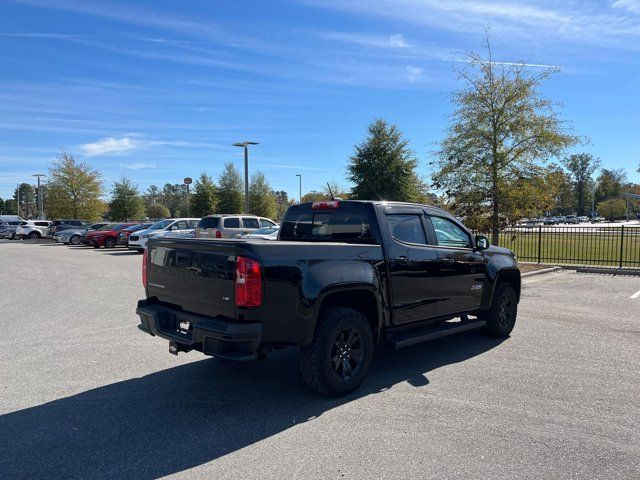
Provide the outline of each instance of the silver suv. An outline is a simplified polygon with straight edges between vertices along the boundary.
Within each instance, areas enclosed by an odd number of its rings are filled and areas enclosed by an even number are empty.
[[[244,234],[250,233],[261,228],[278,226],[277,223],[267,218],[250,215],[218,214],[207,216],[201,219],[196,228],[196,238],[237,238]]]

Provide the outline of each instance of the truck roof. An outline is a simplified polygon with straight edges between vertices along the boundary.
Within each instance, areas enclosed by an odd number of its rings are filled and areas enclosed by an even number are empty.
[[[441,208],[432,205],[410,202],[395,201],[377,200],[357,200],[334,198],[341,203],[357,203],[379,205],[407,206],[416,206],[428,208],[442,213],[448,216],[452,216],[452,214]],[[315,202],[304,202],[298,205],[302,206],[311,205]]]

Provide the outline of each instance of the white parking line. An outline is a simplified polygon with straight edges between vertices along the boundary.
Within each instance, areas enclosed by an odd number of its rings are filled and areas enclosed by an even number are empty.
[[[640,291],[639,291],[635,293],[630,297],[628,298],[633,299],[640,297]]]

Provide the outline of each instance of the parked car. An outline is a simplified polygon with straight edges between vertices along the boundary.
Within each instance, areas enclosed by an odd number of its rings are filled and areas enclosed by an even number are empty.
[[[277,240],[280,227],[276,226],[277,227],[267,227],[259,229],[247,234],[243,234],[240,238],[256,239]]]
[[[24,220],[7,220],[3,222],[0,228],[0,238],[11,239],[16,239],[16,234],[17,228],[22,225],[28,222]]]
[[[54,220],[49,227],[49,236],[53,236],[57,232],[69,229],[76,228],[82,228],[90,224],[86,220],[74,219],[63,219],[59,220]]]
[[[592,217],[590,221],[592,222],[590,223],[601,223],[605,221],[605,219],[604,217],[594,216],[596,217]]]
[[[117,236],[120,231],[125,228],[137,224],[133,223],[121,223],[117,224],[109,224],[96,230],[88,232],[86,235],[87,240],[89,241],[90,245],[97,249],[102,247],[107,248],[114,248],[117,244]]]
[[[191,228],[193,229],[186,230],[174,231],[170,232],[163,236],[163,238],[195,238],[195,228]],[[151,238],[155,238],[155,236],[153,237],[149,237]]]
[[[18,222],[22,222],[27,221],[21,217],[17,215],[0,215],[0,225],[2,225],[4,221],[5,223],[15,222],[11,224],[16,225],[20,223]]]
[[[267,218],[248,215],[236,215],[216,214],[207,216],[201,219],[196,228],[196,238],[230,238],[239,237],[244,234],[251,233],[261,228],[273,227],[277,226],[277,223]]]
[[[51,221],[43,220],[30,220],[18,226],[15,233],[15,237],[19,239],[29,238],[30,239],[36,239],[45,238],[49,236],[48,230],[51,223]]]
[[[141,224],[137,224],[123,229],[118,233],[117,240],[117,245],[128,245],[128,240],[131,233],[148,228],[153,224],[151,223],[145,223]]]
[[[162,220],[154,224],[147,229],[138,231],[129,236],[128,248],[143,252],[146,247],[148,239],[153,236],[163,236],[171,232],[174,233],[180,233],[189,230],[194,229],[200,220],[199,218],[177,218]]]
[[[576,224],[580,223],[578,217],[575,215],[568,215],[564,217],[563,218],[563,223],[570,224]]]
[[[176,354],[193,350],[232,360],[264,359],[271,349],[294,345],[300,348],[300,372],[311,389],[330,395],[343,395],[357,388],[368,372],[375,346],[383,342],[398,348],[478,328],[495,337],[507,337],[514,327],[522,283],[515,255],[508,249],[490,246],[487,237],[473,236],[467,228],[447,212],[430,206],[396,202],[366,201],[324,201],[291,206],[285,214],[278,241],[239,239],[193,239],[151,238],[145,255],[141,272],[147,298],[138,302],[139,327],[143,332],[169,340],[169,352]]]
[[[589,221],[589,217],[585,216],[581,216],[579,217],[578,218],[578,223],[588,223]]]
[[[79,229],[69,229],[60,231],[55,233],[52,237],[53,241],[66,244],[77,245],[81,245],[83,237],[85,237],[88,232],[96,230],[105,226],[109,224],[109,222],[98,222]]]

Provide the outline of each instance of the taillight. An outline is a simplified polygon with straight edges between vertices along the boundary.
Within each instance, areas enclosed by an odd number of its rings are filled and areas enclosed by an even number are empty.
[[[333,201],[319,201],[313,202],[312,207],[312,209],[334,209],[339,207],[339,201],[335,200],[331,200]]]
[[[147,286],[147,260],[148,256],[147,251],[145,248],[143,255],[142,264],[142,282],[144,287],[146,288]]]
[[[261,305],[262,295],[262,281],[260,264],[255,260],[242,256],[238,256],[236,261],[235,284],[235,303],[237,307],[257,307]]]
[[[217,230],[215,234],[215,238],[222,238],[222,235],[220,230]]]

